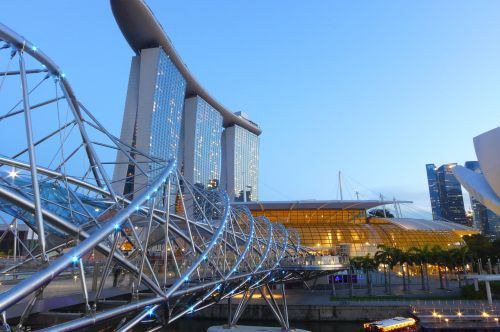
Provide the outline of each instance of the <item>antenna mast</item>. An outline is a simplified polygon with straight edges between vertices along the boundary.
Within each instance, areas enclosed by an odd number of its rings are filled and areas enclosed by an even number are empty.
[[[340,193],[340,199],[343,200],[342,182],[341,173],[341,172],[339,169],[338,176],[339,191]]]

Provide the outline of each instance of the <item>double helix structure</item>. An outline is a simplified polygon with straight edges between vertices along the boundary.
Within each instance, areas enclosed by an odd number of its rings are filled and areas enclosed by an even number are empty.
[[[3,330],[21,330],[38,317],[43,320],[55,312],[61,313],[57,319],[41,327],[48,331],[69,331],[102,326],[110,330],[127,331],[147,321],[152,330],[238,294],[243,295],[232,320],[235,324],[254,291],[273,295],[269,285],[312,279],[346,267],[333,256],[331,264],[316,265],[305,261],[306,250],[301,247],[298,233],[264,217],[254,218],[246,207],[231,204],[226,193],[217,189],[208,189],[189,183],[177,168],[176,160],[161,160],[124,143],[104,128],[98,120],[79,100],[61,69],[36,46],[4,25],[0,24],[0,180],[0,221],[5,229],[0,242],[12,237],[17,254],[12,258],[0,260],[0,310]],[[118,152],[126,156],[128,165],[135,168],[134,179],[119,179],[134,182],[133,192],[126,196],[114,192],[111,176]],[[288,314],[282,311],[274,299],[264,296],[282,326],[288,328]],[[28,227],[28,237],[21,237],[17,230],[20,224]]]

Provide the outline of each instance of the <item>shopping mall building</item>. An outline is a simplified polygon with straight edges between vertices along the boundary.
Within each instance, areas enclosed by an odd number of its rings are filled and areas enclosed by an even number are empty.
[[[297,229],[301,237],[301,245],[306,246],[316,251],[341,253],[351,256],[363,256],[369,253],[373,256],[379,245],[383,245],[407,250],[413,247],[433,246],[437,245],[442,247],[449,248],[463,245],[462,236],[475,234],[479,231],[466,226],[450,222],[403,218],[386,218],[372,217],[368,215],[367,210],[394,203],[390,202],[363,200],[350,201],[344,200],[307,200],[308,201],[250,202],[244,203],[251,211],[254,216],[266,216],[269,220],[283,223],[287,227]]]

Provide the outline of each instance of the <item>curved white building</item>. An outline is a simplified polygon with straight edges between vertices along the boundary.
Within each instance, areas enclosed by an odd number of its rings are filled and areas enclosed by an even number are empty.
[[[464,167],[460,166],[454,167],[453,172],[455,176],[474,198],[498,215],[500,215],[500,126],[474,138],[474,146],[482,172],[482,174],[476,173]]]

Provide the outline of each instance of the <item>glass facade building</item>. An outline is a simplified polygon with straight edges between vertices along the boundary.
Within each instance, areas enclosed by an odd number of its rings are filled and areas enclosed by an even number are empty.
[[[470,197],[471,205],[473,212],[473,216],[474,224],[476,228],[480,229],[481,233],[485,235],[500,236],[500,216],[497,216],[494,212],[487,208],[472,196]],[[477,161],[466,161],[464,166],[474,172],[478,173],[482,173],[479,162]]]
[[[223,137],[225,146],[224,153],[225,153],[224,160],[225,167],[224,172],[225,185],[229,194],[234,201],[257,201],[259,190],[258,184],[259,170],[259,136],[237,125],[233,126],[225,129]]]
[[[452,163],[450,164],[445,164],[435,169],[434,174],[430,169],[432,164],[427,165],[427,171],[430,195],[433,214],[441,217],[435,218],[467,225],[462,190],[460,184],[453,174],[452,169],[457,163]],[[438,194],[438,198],[436,201],[436,188]]]
[[[186,89],[186,81],[170,59],[162,49],[160,49],[157,66],[156,79],[154,90],[150,142],[150,155],[167,160],[174,158],[179,160],[179,149],[181,145],[181,133],[185,93]]]
[[[219,184],[221,173],[221,169],[222,147],[221,143],[223,127],[222,128],[223,119],[222,115],[212,106],[199,96],[186,99],[185,105],[184,140],[184,174],[187,179],[193,183],[212,188]]]
[[[430,247],[439,246],[447,248],[464,244],[462,236],[478,233],[476,231],[466,226],[423,220],[387,218],[368,217],[365,209],[347,208],[307,208],[308,203],[290,202],[289,208],[282,208],[282,201],[278,204],[264,202],[247,203],[254,216],[266,216],[270,221],[283,223],[286,227],[296,229],[300,235],[301,245],[308,247],[313,250],[326,253],[332,251],[353,256],[363,256],[367,254],[374,255],[380,245],[399,248],[405,250],[415,247],[420,248],[426,245]]]
[[[180,150],[182,146],[182,129],[184,102],[187,84],[184,78],[171,59],[162,48],[158,47],[141,50],[139,55],[132,58],[131,70],[120,139],[137,149],[161,160],[167,161],[174,158],[178,160],[181,156]],[[131,198],[159,175],[160,170],[156,168],[155,163],[151,163],[143,157],[138,157],[137,161],[143,166],[140,171],[134,163],[129,163],[127,156],[119,152],[113,176],[113,185],[116,192],[126,195]]]
[[[435,220],[439,220],[443,218],[439,199],[439,191],[437,174],[436,170],[436,166],[433,164],[426,164],[426,168],[428,183],[433,219]]]

